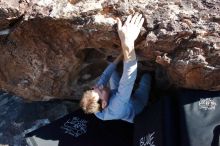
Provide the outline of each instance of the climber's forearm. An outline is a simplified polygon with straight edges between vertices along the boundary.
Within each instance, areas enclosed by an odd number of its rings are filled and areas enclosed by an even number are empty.
[[[135,60],[136,58],[136,54],[134,48],[134,42],[121,42],[121,44],[123,52],[124,57],[124,61]]]

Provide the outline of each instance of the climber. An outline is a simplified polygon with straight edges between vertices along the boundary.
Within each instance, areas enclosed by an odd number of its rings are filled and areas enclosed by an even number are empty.
[[[117,57],[113,62],[109,64],[94,87],[84,93],[80,103],[81,108],[83,109],[85,113],[95,113],[96,117],[102,120],[113,120],[120,119],[128,122],[133,123],[133,119],[136,114],[140,113],[148,101],[151,81],[151,76],[147,73],[143,74],[139,83],[138,87],[132,95],[133,87],[136,79],[137,73],[137,64],[136,55],[134,47],[134,43],[137,38],[139,34],[144,21],[144,19],[141,14],[137,13],[133,16],[129,15],[123,26],[121,20],[117,17],[118,34],[121,41],[122,50],[122,54]],[[123,71],[121,79],[116,70],[116,65],[123,59]],[[110,87],[106,86],[109,81]]]

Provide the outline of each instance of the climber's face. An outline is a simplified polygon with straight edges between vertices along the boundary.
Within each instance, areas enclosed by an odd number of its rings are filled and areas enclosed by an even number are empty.
[[[106,87],[96,87],[95,86],[94,91],[98,93],[99,97],[98,103],[99,102],[101,104],[101,108],[103,109],[107,107],[110,95],[109,97],[109,95],[110,89]]]

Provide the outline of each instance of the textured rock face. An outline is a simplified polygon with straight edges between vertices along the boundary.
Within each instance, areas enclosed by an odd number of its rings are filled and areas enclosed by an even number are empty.
[[[28,99],[35,100],[48,100],[52,98],[80,98],[82,91],[89,87],[101,73],[107,64],[106,59],[108,55],[116,56],[120,51],[120,42],[116,32],[115,18],[118,17],[125,21],[127,15],[132,14],[136,11],[142,13],[146,19],[140,35],[136,42],[136,51],[143,67],[149,70],[163,70],[156,76],[160,80],[169,80],[171,84],[181,87],[209,90],[220,90],[220,2],[217,0],[209,0],[205,1],[189,0],[158,1],[148,0],[111,0],[107,1],[103,0],[25,0],[1,0],[0,7],[0,88],[13,92]]]

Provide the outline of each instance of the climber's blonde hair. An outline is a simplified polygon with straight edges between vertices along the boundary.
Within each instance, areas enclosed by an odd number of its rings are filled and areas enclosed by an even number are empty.
[[[86,114],[87,113],[95,113],[100,111],[101,110],[101,106],[99,97],[98,93],[93,90],[89,90],[85,92],[84,92],[83,96],[80,102],[80,106]]]

